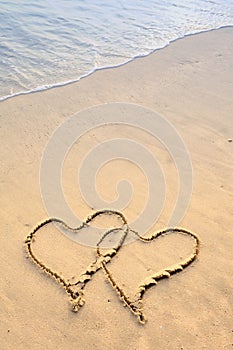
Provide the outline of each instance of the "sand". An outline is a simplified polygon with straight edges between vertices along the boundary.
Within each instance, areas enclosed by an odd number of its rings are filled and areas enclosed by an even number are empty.
[[[233,255],[232,251],[233,155],[233,125],[232,121],[233,97],[233,28],[223,28],[217,30],[187,37],[177,41],[147,57],[137,59],[121,67],[99,71],[76,83],[59,88],[9,99],[0,103],[1,167],[0,185],[1,193],[0,217],[1,223],[1,238],[0,329],[2,350],[15,349],[115,349],[160,349],[168,350],[185,349],[233,349],[233,326],[232,321],[233,299],[232,295]],[[182,137],[189,152],[193,167],[193,188],[190,204],[184,217],[179,225],[197,234],[201,241],[200,253],[197,260],[187,269],[152,288],[144,296],[144,311],[148,321],[143,327],[122,304],[100,270],[86,288],[86,304],[78,314],[72,313],[67,296],[62,288],[42,272],[27,259],[23,246],[26,236],[36,224],[47,217],[41,196],[39,182],[40,164],[44,149],[54,130],[74,113],[96,105],[111,102],[134,103],[157,112],[166,117]],[[174,165],[166,152],[152,136],[147,135],[141,130],[112,126],[107,130],[105,126],[89,133],[73,146],[64,171],[64,188],[71,207],[83,219],[94,210],[81,198],[77,184],[77,170],[83,156],[94,146],[106,140],[119,136],[119,129],[124,137],[129,136],[151,150],[158,157],[165,172],[168,189],[164,210],[154,229],[166,227],[168,214],[174,203],[177,184]],[[186,256],[192,250],[193,241],[180,237],[173,236],[156,241],[146,249],[137,242],[127,245],[111,263],[111,270],[130,296],[142,278]],[[96,256],[93,249],[74,242],[52,228],[47,227],[35,243],[35,250],[40,258],[68,278],[78,275]],[[97,186],[105,200],[115,200],[115,185],[121,176],[131,179],[136,195],[123,212],[131,220],[140,212],[146,197],[145,177],[131,162],[120,159],[112,168],[109,162],[97,179]],[[69,216],[62,217],[69,222]]]

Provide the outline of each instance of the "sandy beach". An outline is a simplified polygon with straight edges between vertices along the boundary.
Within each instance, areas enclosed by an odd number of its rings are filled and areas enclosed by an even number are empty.
[[[42,92],[14,97],[0,103],[1,169],[0,183],[1,197],[0,214],[1,226],[0,329],[2,350],[81,349],[185,350],[200,349],[229,350],[233,348],[233,324],[232,320],[233,300],[232,204],[233,200],[233,124],[232,120],[233,102],[233,28],[224,28],[180,39],[146,57],[140,58],[120,67],[98,71],[76,83]],[[148,321],[143,326],[123,305],[100,270],[85,290],[86,305],[76,314],[72,312],[65,291],[52,279],[41,271],[25,255],[24,240],[33,227],[48,216],[43,204],[40,189],[40,164],[45,147],[55,129],[74,114],[93,106],[113,102],[136,104],[165,116],[181,136],[189,152],[193,168],[193,188],[190,204],[180,226],[197,234],[201,242],[200,252],[196,261],[180,273],[160,282],[146,293],[144,299],[144,311]],[[180,237],[172,236],[155,241],[147,250],[137,242],[127,245],[111,263],[111,270],[130,297],[142,278],[146,277],[149,270],[157,271],[170,264],[176,263],[192,251],[193,241]],[[73,242],[53,228],[47,227],[35,243],[35,250],[41,258],[67,278],[79,275],[95,257],[94,249]],[[63,176],[64,189],[74,212],[84,219],[94,210],[82,199],[77,184],[77,170],[83,158],[92,147],[112,138],[117,138],[119,130],[114,126],[106,130],[103,126],[84,137],[76,144],[67,160]],[[143,174],[130,162],[120,160],[115,165],[107,164],[97,182],[97,186],[105,199],[110,201],[115,194],[115,185],[122,174],[131,179],[136,196],[124,211],[125,215],[131,219],[139,213],[146,197]],[[177,183],[174,177],[175,166],[154,139],[139,130],[121,127],[121,135],[127,136],[151,149],[165,170],[168,189],[165,207],[160,219],[154,225],[155,231],[164,228],[168,214],[173,206]],[[69,217],[62,218],[69,222]]]

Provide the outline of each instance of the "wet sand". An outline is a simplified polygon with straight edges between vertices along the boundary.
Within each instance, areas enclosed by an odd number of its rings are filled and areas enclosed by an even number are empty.
[[[232,251],[233,155],[233,125],[232,121],[233,97],[233,28],[225,28],[188,37],[177,41],[147,57],[137,59],[121,67],[98,71],[77,83],[46,91],[13,98],[0,103],[1,167],[0,185],[1,193],[0,217],[1,221],[1,248],[0,319],[1,349],[75,349],[159,349],[175,350],[180,349],[232,349],[233,343],[232,313],[233,305],[232,293],[233,255]],[[26,236],[36,224],[47,217],[41,196],[39,180],[41,159],[46,145],[55,129],[75,113],[93,106],[111,102],[120,102],[137,104],[163,115],[180,134],[189,152],[193,167],[193,188],[190,204],[180,226],[196,233],[201,241],[200,253],[197,260],[188,268],[169,279],[160,282],[145,294],[144,311],[148,321],[143,327],[137,320],[122,304],[100,270],[86,288],[86,304],[78,314],[72,313],[67,297],[63,289],[28,260],[23,247]],[[132,291],[147,274],[177,262],[191,252],[194,244],[191,240],[173,236],[159,239],[146,249],[138,241],[122,248],[119,255],[112,260],[111,268],[119,283],[131,297]],[[67,278],[78,275],[96,257],[93,249],[73,242],[49,226],[35,243],[35,249],[41,259]],[[117,137],[119,132],[115,126],[107,129],[103,127],[83,137],[75,146],[64,170],[64,187],[71,206],[83,220],[94,210],[82,199],[77,187],[77,169],[84,155],[94,146],[106,140]],[[142,173],[130,162],[120,160],[112,167],[109,163],[97,179],[97,186],[106,201],[114,199],[116,182],[122,175],[131,179],[136,197],[123,212],[131,220],[141,211],[146,197],[146,183]],[[121,127],[123,137],[129,136],[151,150],[158,157],[165,171],[168,190],[164,211],[154,228],[159,229],[164,227],[176,193],[177,182],[174,178],[175,169],[169,156],[153,138],[140,130],[133,130]]]

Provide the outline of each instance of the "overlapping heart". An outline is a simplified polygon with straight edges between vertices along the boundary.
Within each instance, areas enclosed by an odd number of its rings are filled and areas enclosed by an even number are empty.
[[[179,228],[170,228],[155,233],[148,237],[143,237],[129,227],[126,218],[121,212],[110,210],[103,210],[95,212],[89,217],[77,228],[72,228],[66,224],[63,220],[55,218],[48,219],[40,223],[27,237],[25,241],[25,245],[27,253],[31,259],[37,266],[54,279],[63,287],[70,298],[72,305],[72,309],[75,313],[85,304],[84,293],[84,288],[98,270],[102,269],[107,279],[121,300],[138,319],[140,323],[144,324],[146,320],[143,311],[143,298],[147,290],[158,283],[162,279],[167,278],[181,271],[193,262],[196,258],[199,252],[200,241],[196,235],[189,231]],[[115,215],[122,220],[122,225],[116,228],[110,229],[104,233],[97,244],[96,251],[96,258],[79,277],[77,281],[71,283],[59,274],[44,264],[35,254],[32,249],[32,243],[35,238],[36,234],[42,227],[51,223],[56,223],[73,232],[77,232],[86,227],[96,218],[101,215]],[[141,242],[152,242],[158,237],[172,233],[178,233],[183,235],[187,235],[194,239],[195,244],[193,252],[183,260],[176,264],[166,268],[149,276],[141,282],[136,291],[135,296],[132,301],[126,294],[123,289],[119,286],[107,265],[111,260],[119,251],[123,245],[129,232],[134,233]],[[119,241],[116,246],[101,254],[100,245],[109,235],[119,231],[122,233]]]

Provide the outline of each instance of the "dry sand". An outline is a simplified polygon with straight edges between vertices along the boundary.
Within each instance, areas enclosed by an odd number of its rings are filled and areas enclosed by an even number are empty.
[[[99,71],[77,83],[43,92],[17,97],[1,102],[0,110],[1,160],[1,175],[0,179],[1,199],[0,211],[1,225],[0,329],[2,350],[15,349],[52,349],[132,349],[137,350],[158,349],[167,350],[186,349],[233,349],[233,279],[232,221],[233,185],[233,143],[227,140],[233,137],[233,28],[225,28],[184,38],[153,54],[117,68]],[[180,133],[189,151],[193,165],[193,191],[190,206],[180,225],[198,234],[201,240],[201,250],[197,261],[180,274],[161,282],[145,294],[144,310],[148,320],[145,326],[140,325],[131,313],[120,302],[100,271],[86,288],[86,304],[77,315],[71,312],[65,292],[51,279],[38,270],[25,256],[23,245],[24,239],[35,224],[47,216],[40,194],[39,181],[40,161],[46,144],[55,128],[77,111],[94,105],[109,102],[126,102],[140,104],[164,115]],[[180,237],[163,238],[145,251],[137,242],[124,247],[119,255],[112,263],[112,270],[130,295],[142,277],[147,275],[148,269],[157,270],[190,252],[193,243]],[[75,243],[54,230],[47,228],[45,234],[38,238],[36,249],[41,258],[66,277],[77,276],[95,256],[93,250]],[[84,139],[77,145],[64,173],[64,185],[72,207],[84,218],[92,211],[81,199],[76,183],[77,168],[81,158],[94,145],[117,135],[118,131],[113,128],[108,131],[102,128]],[[144,180],[131,163],[122,160],[114,169],[104,169],[98,185],[107,200],[114,194],[112,188],[121,171],[132,179],[138,200],[132,200],[125,212],[131,219],[139,212],[145,196],[145,187],[140,183]],[[141,132],[131,130],[131,136],[138,142],[150,147],[155,154],[159,149],[162,164],[166,169],[166,180],[170,190],[167,198],[169,203],[173,201],[174,170],[169,159],[163,156],[163,149],[153,145],[154,140]],[[155,227],[162,228],[166,221],[166,216],[171,208],[166,203],[165,212]]]

